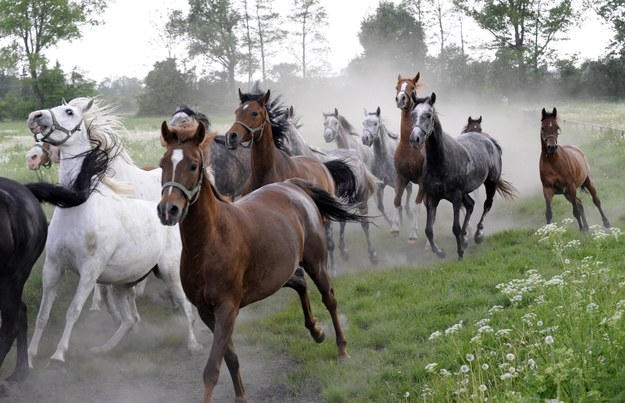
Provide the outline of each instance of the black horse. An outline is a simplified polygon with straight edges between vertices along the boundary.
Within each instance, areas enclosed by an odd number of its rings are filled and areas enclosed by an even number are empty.
[[[23,185],[11,179],[0,177],[0,310],[1,316],[0,339],[0,368],[14,341],[17,340],[17,355],[15,371],[5,380],[19,383],[27,377],[29,370],[27,355],[27,306],[22,300],[23,289],[33,266],[43,251],[47,237],[47,218],[39,202],[46,202],[62,208],[75,207],[85,202],[106,173],[109,157],[106,151],[97,147],[86,155],[76,180],[67,187],[41,182]],[[7,393],[0,386],[0,395]]]

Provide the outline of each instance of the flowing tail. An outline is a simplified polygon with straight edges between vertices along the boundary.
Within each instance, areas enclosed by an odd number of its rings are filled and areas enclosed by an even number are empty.
[[[337,221],[344,221],[367,222],[371,220],[371,218],[354,212],[357,207],[356,205],[344,204],[336,197],[330,193],[306,181],[299,179],[290,179],[289,181],[302,189],[315,203],[321,214],[325,218]]]
[[[358,191],[356,178],[353,172],[347,163],[339,159],[327,161],[323,163],[327,167],[333,178],[336,186],[336,196],[347,201],[347,203],[352,204],[358,201]]]
[[[513,186],[511,182],[500,178],[497,183],[496,188],[497,191],[505,200],[510,201],[518,197],[519,194],[517,189]]]
[[[99,148],[95,148],[86,153],[83,160],[80,171],[72,183],[67,187],[44,182],[29,183],[25,185],[38,200],[40,203],[44,202],[49,203],[62,208],[67,208],[79,206],[85,202],[95,190],[100,181],[103,179],[109,167],[110,158],[105,150]]]

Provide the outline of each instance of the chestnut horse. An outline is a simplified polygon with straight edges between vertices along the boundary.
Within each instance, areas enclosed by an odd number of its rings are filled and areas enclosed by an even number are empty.
[[[357,199],[356,179],[354,174],[347,163],[339,159],[331,160],[323,162],[314,157],[306,156],[290,156],[275,145],[283,141],[276,137],[287,137],[279,132],[274,133],[268,107],[271,98],[270,91],[255,93],[242,93],[239,89],[239,96],[241,104],[235,112],[235,121],[231,128],[226,132],[226,145],[231,148],[236,148],[243,143],[249,143],[251,148],[251,177],[243,192],[244,195],[265,185],[291,178],[299,178],[307,180],[326,191],[352,203]],[[335,273],[334,244],[331,222],[327,221],[326,229],[331,269]]]
[[[591,177],[591,172],[586,158],[581,149],[573,145],[558,145],[557,141],[560,130],[556,108],[554,107],[551,113],[547,112],[543,107],[541,119],[541,154],[539,164],[540,174],[546,206],[546,222],[551,224],[552,216],[552,199],[555,194],[563,194],[573,207],[573,215],[577,219],[580,230],[585,231],[589,230],[581,200],[577,196],[577,188],[587,191],[591,194],[593,202],[600,212],[605,228],[609,228],[610,224],[602,209],[601,204]]]
[[[239,369],[239,363],[232,339],[236,318],[241,308],[270,296],[284,286],[293,287],[298,291],[304,312],[305,324],[314,340],[318,342],[324,341],[324,333],[311,311],[305,282],[298,288],[290,284],[298,267],[302,267],[318,288],[333,321],[339,360],[349,358],[346,347],[346,338],[341,328],[337,312],[337,302],[326,269],[328,257],[323,221],[327,219],[340,220],[361,220],[365,218],[349,212],[329,193],[299,178],[266,185],[233,202],[221,196],[209,179],[202,151],[212,139],[202,124],[196,124],[194,128],[167,125],[164,121],[161,130],[167,150],[161,161],[163,189],[162,199],[158,206],[158,214],[162,224],[171,225],[178,223],[183,244],[180,269],[182,284],[187,296],[197,308],[201,318],[214,334],[211,350],[203,374],[205,389],[203,402],[210,402],[214,388],[218,380],[221,363],[225,361],[231,376],[237,401],[247,401]]]
[[[417,73],[415,77],[405,77],[399,74],[396,89],[396,105],[401,110],[400,137],[394,156],[394,161],[396,173],[395,195],[394,202],[395,210],[392,221],[391,233],[394,237],[399,235],[399,226],[401,218],[401,200],[405,189],[411,182],[419,186],[415,201],[416,205],[416,210],[412,217],[412,223],[409,235],[409,242],[417,242],[417,218],[423,202],[424,192],[421,180],[423,170],[424,156],[422,152],[422,147],[418,149],[413,148],[410,143],[410,135],[412,128],[412,121],[411,112],[413,107],[412,96],[416,94],[420,73]],[[405,208],[408,217],[410,217],[408,204]]]

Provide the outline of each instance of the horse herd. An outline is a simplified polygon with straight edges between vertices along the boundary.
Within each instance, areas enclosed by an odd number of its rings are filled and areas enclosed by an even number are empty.
[[[436,94],[417,98],[420,74],[413,77],[398,76],[395,100],[401,116],[399,137],[385,128],[378,109],[364,114],[362,137],[337,110],[324,114],[324,139],[339,146],[329,151],[308,145],[300,134],[298,117],[269,91],[261,91],[257,86],[249,93],[239,92],[240,103],[233,124],[222,136],[214,132],[207,116],[182,105],[162,127],[160,139],[165,151],[158,168],[137,168],[121,141],[122,124],[99,99],[79,98],[47,110],[32,111],[27,123],[38,144],[26,156],[29,168],[36,169],[52,162],[59,164],[59,184],[33,183],[23,185],[0,177],[0,310],[3,316],[0,331],[0,365],[16,340],[16,368],[6,381],[23,382],[32,366],[64,271],[68,268],[80,276],[76,292],[67,311],[65,329],[49,364],[62,368],[74,325],[92,290],[100,292],[110,311],[121,324],[107,342],[92,351],[110,351],[140,320],[134,298],[152,272],[163,282],[186,321],[188,350],[202,349],[193,332],[193,305],[214,336],[204,373],[204,402],[210,401],[224,360],[233,382],[237,402],[247,400],[232,339],[235,321],[241,308],[270,296],[282,287],[293,288],[299,295],[307,329],[316,342],[324,341],[324,334],[311,310],[305,273],[314,282],[333,321],[339,360],[349,357],[329,274],[335,271],[333,221],[340,222],[339,251],[344,259],[349,258],[344,239],[345,222],[359,222],[366,236],[370,261],[377,264],[377,256],[369,235],[368,200],[373,196],[380,212],[389,225],[391,236],[397,236],[404,215],[411,220],[409,240],[417,240],[417,212],[425,204],[427,217],[425,232],[430,249],[441,258],[446,254],[434,241],[433,227],[440,200],[449,200],[453,207],[453,231],[460,260],[468,243],[468,227],[475,203],[470,193],[484,185],[486,196],[473,241],[483,242],[484,219],[491,208],[496,191],[507,200],[517,196],[513,185],[502,178],[502,150],[494,137],[482,132],[480,119],[469,117],[466,129],[457,137],[444,132],[435,108]],[[578,147],[556,144],[559,131],[556,108],[551,112],[542,109],[540,173],[546,204],[546,221],[552,220],[551,203],[554,194],[563,194],[571,202],[581,230],[589,230],[576,189],[580,187],[589,191],[602,216],[604,226],[609,227],[591,179],[587,161]],[[26,307],[22,299],[23,286],[45,245],[46,254],[42,272],[42,300],[28,348]],[[389,218],[383,203],[384,186],[395,188],[394,208]],[[40,205],[43,201],[57,206],[49,225]],[[417,185],[416,210],[409,208],[413,184]]]

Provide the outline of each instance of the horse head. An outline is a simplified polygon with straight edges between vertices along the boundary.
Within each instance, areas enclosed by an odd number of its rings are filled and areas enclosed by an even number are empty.
[[[211,125],[209,120],[207,116],[203,113],[197,111],[184,104],[177,105],[176,111],[172,115],[169,122],[170,125],[178,125],[187,124],[192,121],[196,121],[204,124],[207,130],[210,130]]]
[[[481,123],[482,121],[482,116],[480,115],[481,116],[477,119],[473,119],[470,115],[468,118],[468,122],[466,128],[462,131],[466,133],[470,132],[474,132],[481,133],[482,131]]]
[[[334,141],[338,137],[341,124],[339,117],[338,109],[336,107],[333,113],[323,113],[324,117],[324,138],[327,143]]]
[[[402,75],[398,75],[398,79],[396,87],[396,94],[395,101],[398,108],[404,111],[409,111],[412,104],[412,95],[415,94],[416,96],[416,91],[419,86],[418,81],[420,77],[420,72],[418,72],[415,77],[403,77]]]
[[[260,141],[263,135],[267,123],[269,123],[269,115],[267,107],[270,97],[270,89],[266,93],[258,94],[243,94],[239,88],[239,96],[241,103],[235,112],[235,121],[231,127],[226,133],[226,146],[231,149],[235,148],[240,144],[248,142],[251,144]]]
[[[430,97],[422,98],[418,98],[413,93],[412,102],[414,103],[414,107],[411,113],[412,123],[412,130],[410,134],[410,142],[414,149],[420,148],[434,131],[435,127],[435,121],[436,113],[434,106],[436,99],[436,94],[433,92]]]
[[[362,143],[370,147],[379,136],[379,134],[381,123],[381,110],[378,106],[376,112],[367,113],[365,109],[365,117],[363,121],[363,133],[361,139]]]
[[[94,98],[78,98],[66,103],[64,102],[60,105],[50,109],[33,111],[29,115],[27,123],[29,129],[33,134],[35,141],[42,141],[57,146],[61,145],[68,141],[75,132],[82,131],[85,127],[83,117],[84,113],[92,107],[94,102]]]
[[[551,113],[547,112],[545,108],[542,109],[541,124],[541,138],[546,147],[547,153],[548,155],[552,155],[556,153],[558,145],[557,141],[560,130],[556,108],[554,107]]]
[[[204,175],[204,160],[203,151],[212,137],[207,136],[205,125],[199,123],[179,125],[170,125],[164,120],[161,126],[161,140],[167,149],[159,164],[162,170],[162,196],[157,208],[157,212],[162,225],[174,225],[183,220],[187,213],[189,205],[198,199]]]

